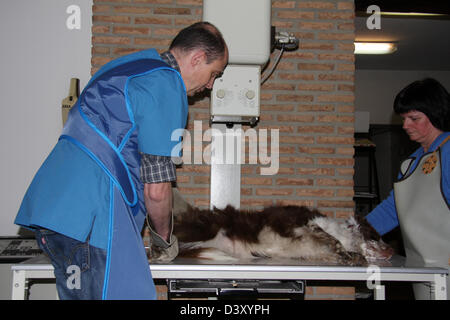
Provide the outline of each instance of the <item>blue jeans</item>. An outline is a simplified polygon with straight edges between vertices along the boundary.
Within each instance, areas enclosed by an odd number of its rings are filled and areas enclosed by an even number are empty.
[[[107,254],[105,250],[89,245],[89,241],[81,242],[52,231],[44,229],[34,231],[39,246],[48,256],[51,260],[54,270],[58,295],[60,300],[69,300],[73,299],[80,300],[97,300],[102,299],[103,286]]]

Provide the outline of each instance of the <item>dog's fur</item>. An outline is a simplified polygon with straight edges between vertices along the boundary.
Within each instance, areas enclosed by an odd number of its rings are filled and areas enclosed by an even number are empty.
[[[203,210],[195,208],[190,208],[174,217],[174,233],[178,239],[180,247],[180,256],[215,260],[219,261],[230,260],[264,258],[282,258],[297,259],[307,263],[349,265],[365,265],[369,261],[375,259],[387,259],[391,257],[393,252],[380,238],[368,223],[358,222],[352,217],[346,220],[332,219],[315,210],[311,210],[302,206],[274,206],[253,212],[238,210],[228,205],[225,209]],[[152,259],[158,260],[163,258],[154,247],[152,253]]]

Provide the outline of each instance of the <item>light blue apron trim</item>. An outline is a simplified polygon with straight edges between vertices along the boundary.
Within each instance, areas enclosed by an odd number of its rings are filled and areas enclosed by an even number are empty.
[[[129,169],[124,160],[122,155],[118,151],[118,150],[106,136],[93,125],[82,111],[79,103],[77,104],[75,109],[71,110],[71,114],[60,138],[61,139],[66,139],[74,143],[87,153],[91,158],[95,160],[108,175],[117,185],[127,204],[133,207],[137,204],[138,200],[137,192],[129,171]],[[89,131],[88,127],[98,134],[98,138],[106,143],[109,148],[110,146],[111,153],[110,157],[116,156],[121,165],[121,167],[124,171],[124,175],[126,175],[125,181],[128,180],[127,184],[131,191],[131,193],[127,195],[119,181],[116,177],[103,162],[93,152],[77,139],[72,136],[86,135],[86,132],[81,133],[82,128],[78,127],[72,127],[72,121],[75,121],[78,125],[82,125],[83,122],[89,126],[84,128]],[[78,123],[76,117],[80,117]],[[65,131],[69,131],[68,135]]]
[[[119,149],[111,142],[109,138],[100,131],[86,116],[81,109],[81,105],[78,105],[78,109],[82,118],[86,121],[86,123],[94,129],[110,146],[114,151],[124,166],[127,173],[130,184],[132,188],[133,196],[133,201],[129,201],[125,196],[126,203],[132,206],[136,205],[138,199],[135,187],[130,174],[128,167],[125,162],[120,152],[125,144],[128,140],[130,134],[135,128],[134,120],[129,119],[132,121],[132,127],[127,134],[126,139],[123,139],[122,145]],[[121,186],[119,184],[119,188],[124,196],[125,194],[123,191]]]
[[[127,206],[118,190],[111,184],[111,203],[110,213],[114,218],[109,220],[110,226],[108,241],[107,263],[105,273],[111,281],[108,280],[102,295],[104,299],[111,300],[121,299],[132,300],[152,300],[156,299],[156,291],[150,270],[148,261],[140,232],[130,211],[126,209]]]
[[[109,283],[111,260],[112,238],[112,237],[114,221],[114,193],[113,191],[114,185],[111,181],[110,186],[110,198],[109,213],[108,238],[107,255],[106,262],[104,279],[102,295],[102,300],[106,300],[107,296],[107,290]]]
[[[81,149],[99,165],[110,178],[118,188],[123,196],[126,203],[130,205],[131,206],[135,205],[133,203],[133,205],[128,202],[127,198],[120,184],[115,177],[95,155],[82,144],[77,140],[72,137],[65,135],[61,135],[60,139],[65,139],[71,142],[77,146]]]
[[[103,138],[110,146],[117,153],[116,147],[105,134],[101,131],[92,123],[81,109],[81,105],[79,104],[78,103],[77,108],[81,116],[86,123]]]

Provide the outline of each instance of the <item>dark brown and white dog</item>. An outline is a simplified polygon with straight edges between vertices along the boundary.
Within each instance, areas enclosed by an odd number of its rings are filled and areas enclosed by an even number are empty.
[[[307,263],[349,265],[366,265],[369,261],[379,259],[389,259],[394,251],[384,243],[368,223],[358,222],[353,217],[343,220],[327,217],[316,210],[312,210],[302,206],[272,206],[259,211],[252,212],[241,210],[229,206],[224,209],[204,210],[191,208],[174,216],[174,233],[178,238],[180,249],[180,256],[186,257],[224,261],[261,258],[286,259],[297,259]],[[163,254],[153,247],[152,254],[152,260],[164,260]]]

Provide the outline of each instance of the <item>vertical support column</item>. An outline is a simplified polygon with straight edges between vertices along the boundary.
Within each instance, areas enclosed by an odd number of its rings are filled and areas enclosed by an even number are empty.
[[[374,289],[374,299],[377,300],[385,300],[385,285],[376,285]]]
[[[12,300],[25,300],[26,292],[27,288],[26,287],[26,282],[25,271],[23,270],[15,270],[13,271]]]
[[[240,207],[241,171],[241,124],[236,124],[231,128],[227,128],[225,124],[221,124],[213,123],[212,127],[211,160],[210,202],[210,208],[216,207],[220,209],[232,204],[236,209]]]
[[[435,279],[434,283],[431,284],[433,289],[432,292],[434,296],[432,298],[436,300],[447,300],[447,289],[448,291],[447,283],[448,283],[447,279],[448,275],[442,274],[435,274]]]

